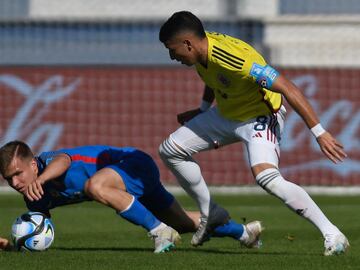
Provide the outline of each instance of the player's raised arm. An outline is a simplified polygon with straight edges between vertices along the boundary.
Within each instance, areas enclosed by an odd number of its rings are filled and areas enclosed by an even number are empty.
[[[215,98],[213,90],[209,87],[205,86],[203,95],[201,103],[199,108],[184,112],[177,115],[177,121],[182,125],[186,122],[187,122],[193,118],[197,115],[209,109],[211,106]]]
[[[37,178],[37,179],[30,184],[25,192],[25,196],[31,201],[37,200],[41,199],[42,195],[44,194],[42,186],[45,182],[55,179],[65,173],[70,166],[71,162],[71,158],[66,154],[60,153],[53,159],[45,169]]]
[[[340,162],[347,156],[343,149],[343,145],[339,142],[328,132],[321,126],[319,119],[312,107],[300,90],[289,80],[284,76],[279,74],[272,84],[271,90],[277,92],[281,93],[292,107],[302,118],[315,137],[322,151],[329,159],[335,163]]]

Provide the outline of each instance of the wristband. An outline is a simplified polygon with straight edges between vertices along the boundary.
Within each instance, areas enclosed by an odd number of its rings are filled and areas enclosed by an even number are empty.
[[[200,106],[200,110],[203,112],[206,111],[211,107],[211,103],[204,100],[203,99]]]
[[[325,130],[319,122],[318,124],[311,128],[310,130],[315,137],[316,138],[317,138],[326,132]]]

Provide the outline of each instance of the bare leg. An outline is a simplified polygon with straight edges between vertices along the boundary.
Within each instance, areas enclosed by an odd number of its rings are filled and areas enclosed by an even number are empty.
[[[176,230],[180,233],[192,232],[196,231],[197,227],[199,226],[200,218],[200,212],[196,211],[185,211],[179,204],[175,199],[169,208],[159,211],[154,212],[155,216],[163,222],[167,224]]]

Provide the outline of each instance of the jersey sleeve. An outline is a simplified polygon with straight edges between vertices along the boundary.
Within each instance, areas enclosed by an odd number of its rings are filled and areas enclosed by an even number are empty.
[[[242,75],[248,79],[254,82],[256,82],[256,76],[254,76],[254,71],[260,71],[255,68],[258,67],[263,67],[267,65],[266,61],[263,58],[260,54],[253,52],[255,53],[249,54],[246,58],[242,71]]]
[[[247,62],[243,69],[243,76],[256,83],[263,88],[270,89],[271,89],[273,83],[279,75],[279,72],[265,62],[265,61],[261,56],[260,54],[253,54],[253,55],[249,57]]]
[[[74,156],[82,155],[83,153],[84,152],[80,150],[82,149],[78,147],[76,148],[62,149],[57,151],[57,154],[64,154],[68,155],[71,159],[72,161]]]
[[[39,157],[38,157],[41,162],[46,166],[58,155],[65,152],[61,151],[51,151],[49,152],[45,152],[41,153]]]

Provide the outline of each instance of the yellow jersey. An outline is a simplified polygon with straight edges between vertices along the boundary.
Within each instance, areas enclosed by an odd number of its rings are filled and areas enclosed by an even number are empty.
[[[223,117],[231,120],[246,121],[252,118],[262,115],[267,115],[277,111],[280,107],[282,103],[282,99],[281,94],[271,91],[261,86],[256,82],[256,78],[251,73],[253,66],[266,66],[267,64],[261,55],[252,47],[248,44],[240,40],[227,35],[211,32],[206,32],[208,43],[208,57],[207,68],[200,64],[196,64],[196,69],[198,73],[207,86],[213,89],[219,112]]]

